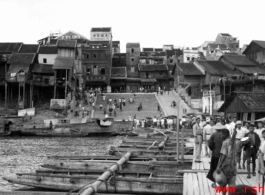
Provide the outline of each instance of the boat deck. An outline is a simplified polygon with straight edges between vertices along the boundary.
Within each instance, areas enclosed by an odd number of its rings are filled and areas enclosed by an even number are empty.
[[[202,152],[203,154],[201,163],[195,163],[193,159],[192,168],[192,170],[188,170],[184,173],[183,182],[183,195],[219,195],[223,193],[219,192],[216,192],[217,190],[211,187],[212,182],[206,178],[207,173],[210,168],[210,158],[204,156],[204,147],[203,145],[203,150]],[[256,176],[252,176],[252,174],[250,179],[247,178],[247,171],[243,169],[239,169],[238,172],[236,179],[236,185],[240,185],[241,184],[255,187],[256,190],[258,195],[263,195],[262,188],[258,188],[261,186],[265,186],[263,184],[263,179],[264,175],[261,174],[256,171]],[[258,163],[256,161],[257,168],[256,168],[258,171]]]

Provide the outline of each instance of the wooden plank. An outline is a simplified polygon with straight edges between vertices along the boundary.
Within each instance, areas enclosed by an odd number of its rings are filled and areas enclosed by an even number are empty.
[[[188,195],[193,195],[193,191],[192,178],[192,173],[188,173],[187,176],[188,174]]]
[[[202,195],[206,194],[204,195],[211,195],[210,192],[209,187],[208,189],[208,184],[204,182],[206,182],[205,179],[207,179],[205,174],[199,173],[198,174],[199,186],[200,190],[200,194]],[[204,180],[203,178],[204,176]]]
[[[197,174],[192,174],[193,178],[193,184],[194,188],[193,186],[194,191],[194,195],[203,195],[205,194],[200,194],[199,190],[199,186]]]
[[[210,194],[213,195],[219,195],[219,193],[216,193],[214,188],[212,188],[211,184],[212,186],[212,181],[211,181],[207,179],[206,180],[208,184],[208,187],[210,191]],[[205,173],[205,177],[206,179],[206,175]]]
[[[188,183],[187,173],[185,173],[183,179],[183,195],[188,195],[188,186],[189,188]]]

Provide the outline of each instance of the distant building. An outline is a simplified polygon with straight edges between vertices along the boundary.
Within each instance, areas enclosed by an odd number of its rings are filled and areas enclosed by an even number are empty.
[[[228,48],[225,44],[221,44],[209,43],[207,47],[206,54],[205,58],[208,60],[219,60],[220,57],[225,53],[230,53],[230,51],[229,46]]]
[[[253,40],[245,49],[243,52],[243,53],[247,58],[251,60],[255,60],[257,62],[261,64],[265,64],[265,41],[263,41]]]
[[[112,52],[113,54],[118,53],[120,53],[120,41],[112,41]]]
[[[141,51],[140,47],[140,43],[127,43],[126,46],[126,58],[127,76],[127,82],[126,91],[128,92],[135,91],[133,92],[137,92],[139,91],[140,83],[138,67],[139,59]]]
[[[112,29],[109,27],[104,27],[102,28],[92,28],[90,32],[90,40],[93,41],[111,41],[112,43]]]
[[[186,63],[192,62],[200,57],[200,53],[199,53],[198,49],[193,49],[195,48],[191,49],[187,48],[183,50],[183,62]]]
[[[174,45],[163,45],[163,51],[169,50],[173,50],[174,49]]]
[[[235,52],[238,51],[239,47],[239,40],[235,37],[234,37],[227,33],[219,33],[216,38],[215,43],[218,44],[224,44],[231,49],[231,52]]]

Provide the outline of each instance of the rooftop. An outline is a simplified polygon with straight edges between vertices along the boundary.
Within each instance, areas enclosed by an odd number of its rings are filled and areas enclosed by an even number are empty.
[[[126,47],[140,47],[140,43],[128,43],[127,42]]]
[[[10,64],[14,64],[18,65],[23,64],[23,65],[25,64],[27,65],[32,64],[36,55],[35,53],[13,53],[10,58],[8,62]]]
[[[237,71],[235,71],[230,68],[227,66],[221,61],[211,61],[197,60],[196,62],[207,72],[212,75],[217,76],[223,76],[229,74],[241,74]]]
[[[145,52],[153,52],[154,50],[154,48],[143,48],[142,51]]]
[[[209,47],[214,50],[215,49],[217,48],[222,49],[228,49],[228,47],[224,44],[219,44],[209,43],[208,46]]]
[[[14,52],[18,52],[19,49],[23,43],[19,42],[10,43],[6,42],[7,43],[0,43],[0,53],[4,52],[8,52],[10,53]]]
[[[38,51],[39,45],[37,44],[23,44],[19,51],[19,53],[37,53]]]
[[[198,75],[196,76],[205,75],[192,63],[180,63],[177,65],[178,69],[179,70],[181,75]],[[178,72],[177,69],[176,72]]]
[[[55,46],[40,46],[39,51],[38,53],[41,54],[57,54],[58,52],[58,48]]]
[[[111,32],[111,27],[104,27],[100,28],[93,28],[92,27],[91,32]]]
[[[57,47],[64,47],[71,48],[75,48],[76,46],[77,41],[75,40],[69,40],[61,39],[63,40],[58,40],[57,43]]]
[[[240,55],[228,55],[224,54],[220,59],[220,60],[223,59],[229,62],[235,66],[255,66],[258,65],[244,56]]]
[[[226,37],[230,37],[231,35],[227,33],[220,33],[221,36]]]

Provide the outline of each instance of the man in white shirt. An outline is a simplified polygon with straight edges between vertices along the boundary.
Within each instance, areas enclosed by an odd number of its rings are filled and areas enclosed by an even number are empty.
[[[257,130],[256,128],[254,132],[258,134],[260,138],[261,141],[265,140],[264,139],[262,135],[262,131],[265,130],[264,126],[263,128],[263,124],[260,120],[258,123],[258,127]]]
[[[235,128],[237,119],[238,118],[234,117],[232,122],[230,124],[233,130]]]
[[[265,171],[264,165],[265,161],[265,140],[264,142],[265,138],[265,130],[263,130],[262,133],[263,141],[261,141],[261,144],[259,150],[259,155],[260,167],[261,173],[263,173],[264,175]]]
[[[241,163],[240,165],[242,151],[241,140],[244,136],[245,138],[245,134],[248,133],[248,130],[244,128],[242,128],[242,121],[238,121],[236,122],[236,126],[235,130],[237,131],[236,138],[236,156],[238,165],[238,169],[241,169]]]
[[[229,121],[226,121],[225,127],[229,130],[230,134],[231,137],[233,132],[232,126],[229,124]]]
[[[207,117],[206,120],[206,124],[203,128],[203,139],[205,142],[205,149],[206,153],[205,156],[209,156],[209,157],[211,156],[211,152],[209,148],[208,147],[208,141],[212,133],[212,126],[210,124],[210,117]]]

